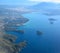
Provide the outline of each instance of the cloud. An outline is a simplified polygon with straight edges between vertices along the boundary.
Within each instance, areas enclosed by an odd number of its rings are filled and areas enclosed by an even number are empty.
[[[30,0],[28,1],[35,2],[49,2],[60,3],[60,0]]]

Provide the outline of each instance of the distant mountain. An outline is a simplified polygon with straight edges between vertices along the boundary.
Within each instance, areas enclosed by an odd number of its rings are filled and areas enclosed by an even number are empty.
[[[16,8],[20,7],[24,7],[26,6],[16,5],[0,5],[0,8]]]
[[[13,11],[17,12],[21,14],[30,13],[31,11],[24,6],[16,5],[0,5],[0,10],[5,9],[5,12],[7,10],[8,11],[12,11],[13,13]]]
[[[60,8],[60,4],[53,3],[49,2],[42,2],[36,5],[28,7],[31,9],[39,10],[40,9],[45,9],[43,10],[48,9]]]
[[[30,8],[28,9],[30,9],[34,12],[39,12],[45,15],[51,16],[60,15],[60,4],[53,3],[49,2],[42,2],[36,5],[28,7]]]

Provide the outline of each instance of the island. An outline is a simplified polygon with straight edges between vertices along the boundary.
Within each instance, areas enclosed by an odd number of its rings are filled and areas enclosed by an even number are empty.
[[[41,31],[37,30],[36,33],[38,35],[42,35],[43,33]]]

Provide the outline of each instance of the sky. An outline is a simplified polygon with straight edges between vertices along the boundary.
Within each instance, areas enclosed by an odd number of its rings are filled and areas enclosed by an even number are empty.
[[[37,2],[51,2],[60,3],[60,0],[30,0],[28,1]]]
[[[0,0],[0,5],[26,5],[30,6],[31,5],[35,5],[41,2],[49,2],[60,3],[60,0]]]

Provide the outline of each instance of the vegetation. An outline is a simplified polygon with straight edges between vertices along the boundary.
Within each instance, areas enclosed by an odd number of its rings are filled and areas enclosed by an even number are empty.
[[[6,34],[5,31],[13,30],[16,31],[16,27],[19,26],[20,26],[27,22],[28,20],[29,19],[25,18],[18,13],[14,11],[14,12],[6,10],[7,9],[0,9],[1,13],[0,14],[0,53],[16,53],[20,52],[23,48],[24,47],[26,46],[26,41],[21,42],[17,43],[15,43],[17,38],[16,36],[10,34]],[[22,30],[18,31],[17,32],[25,33],[24,32],[23,30]]]

